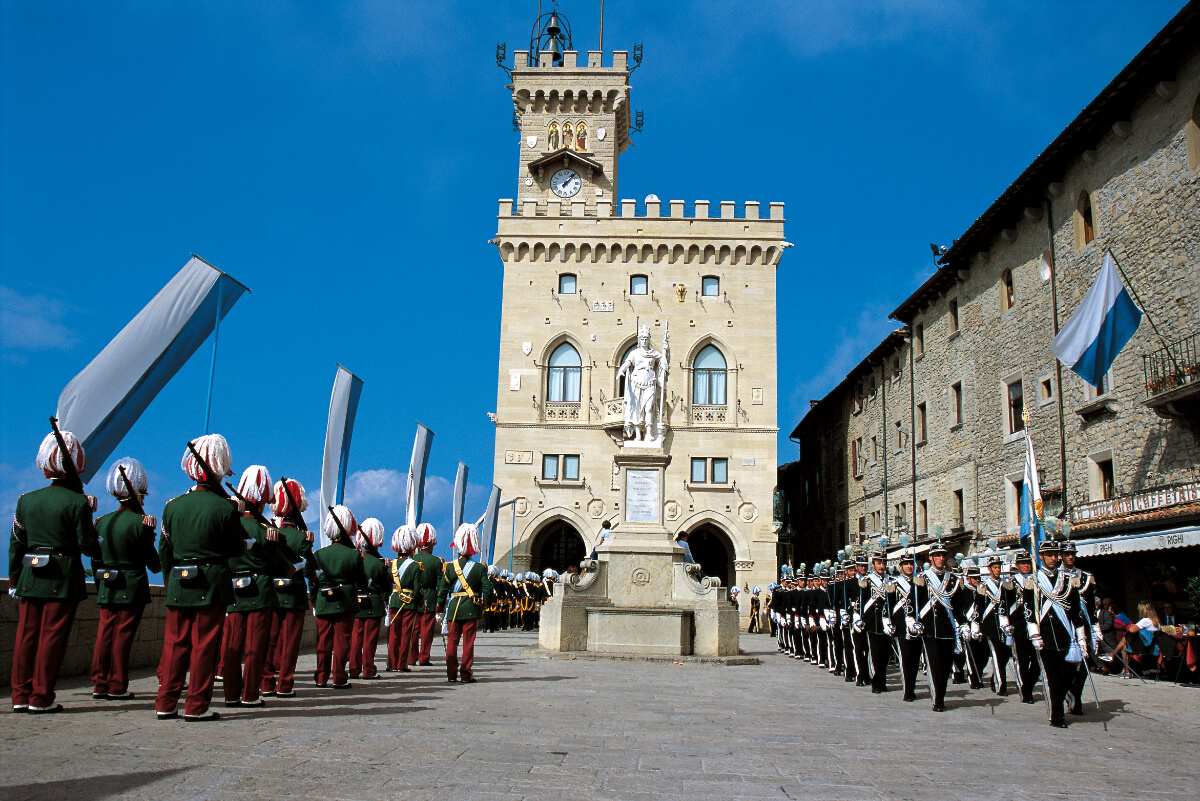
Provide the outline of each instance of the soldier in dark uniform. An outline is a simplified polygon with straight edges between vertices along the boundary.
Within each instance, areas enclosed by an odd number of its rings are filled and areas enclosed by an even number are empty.
[[[209,708],[213,689],[214,671],[220,648],[226,609],[234,600],[232,574],[226,561],[242,554],[245,550],[244,531],[236,504],[222,495],[220,481],[230,473],[231,455],[225,439],[217,433],[198,438],[191,443],[212,472],[211,476],[189,449],[184,452],[181,468],[197,484],[188,492],[168,502],[164,508],[159,553],[165,577],[167,614],[164,643],[159,669],[160,683],[155,707],[159,719],[175,718],[185,678],[189,676],[184,718],[190,721],[218,720],[220,716]]]
[[[40,445],[36,464],[51,481],[50,486],[21,495],[17,502],[9,548],[10,594],[20,599],[11,677],[13,711],[37,714],[59,712],[63,705],[55,703],[55,688],[78,603],[87,597],[82,556],[101,557],[93,517],[97,499],[84,494],[67,476],[85,469],[84,448],[70,431],[60,431],[74,472],[67,468],[55,435],[51,432]]]
[[[892,583],[886,573],[886,557],[882,551],[871,553],[870,557],[872,572],[857,582],[863,592],[864,601],[860,616],[868,643],[871,672],[871,685],[873,694],[886,692],[886,674],[891,655],[893,629],[890,600],[893,594]]]
[[[1095,603],[1096,589],[1095,577],[1090,572],[1082,570],[1076,566],[1076,547],[1074,542],[1066,541],[1061,544],[1060,548],[1062,563],[1061,569],[1071,575],[1078,585],[1082,618],[1089,635],[1089,648],[1085,653],[1085,658],[1079,662],[1068,688],[1071,715],[1083,715],[1083,694],[1087,686],[1089,675],[1088,660],[1095,662],[1099,652],[1099,644],[1102,640]]]
[[[315,582],[316,563],[313,554],[313,534],[304,527],[302,515],[308,506],[303,486],[295,479],[286,479],[286,489],[283,481],[276,482],[273,492],[273,509],[279,529],[280,545],[287,545],[278,549],[271,574],[278,605],[273,611],[266,658],[263,663],[262,696],[294,697],[294,676],[306,616],[310,607],[309,582]]]
[[[760,621],[762,610],[760,596],[761,592],[760,587],[756,585],[752,590],[750,606],[750,621],[747,633],[751,634],[756,633],[760,633]]]
[[[412,526],[402,525],[394,533],[392,545],[397,554],[390,567],[393,590],[389,602],[389,660],[393,671],[410,672],[409,664],[414,651],[413,645],[416,637],[417,609],[422,602],[420,595],[420,579],[421,565],[412,557],[418,546],[417,530]]]
[[[959,646],[958,641],[959,636],[955,605],[963,606],[971,600],[967,594],[959,592],[961,586],[957,577],[946,569],[947,551],[939,541],[929,549],[931,566],[913,578],[915,617],[906,621],[908,629],[915,629],[921,637],[933,695],[933,710],[940,712],[945,710],[944,701],[946,688],[952,669],[954,655]]]
[[[855,661],[855,685],[860,687],[869,685],[871,675],[869,642],[865,632],[865,624],[860,624],[852,627],[851,638]],[[861,552],[856,560],[856,575],[861,578],[866,576],[869,571],[869,561],[865,552]],[[857,596],[853,602],[860,615],[867,598],[866,594],[861,586],[856,581],[856,586],[851,589]]]
[[[1001,578],[1002,561],[999,556],[991,556],[987,563],[988,575],[982,578],[977,590],[976,607],[979,611],[977,620],[993,665],[992,688],[999,695],[1004,696],[1008,693],[1007,670],[1012,653],[1010,645],[1012,641],[1013,629],[1008,613],[1014,602],[1015,586],[1012,580]]]
[[[358,592],[359,610],[356,614],[351,635],[349,666],[349,677],[370,680],[378,679],[375,659],[381,627],[386,611],[386,604],[392,583],[388,564],[379,554],[378,548],[383,544],[384,528],[382,522],[375,518],[369,518],[361,522],[356,540],[368,584],[366,590]]]
[[[455,533],[454,545],[460,556],[443,567],[438,587],[438,610],[445,613],[448,624],[446,650],[448,683],[459,681],[474,683],[474,644],[478,622],[484,608],[492,597],[491,583],[483,566],[469,558],[479,552],[479,535],[475,525],[463,522]],[[458,657],[458,645],[461,638],[463,647],[461,664]]]
[[[442,559],[432,554],[437,541],[436,529],[430,523],[420,523],[417,527],[417,539],[418,547],[412,558],[420,565],[418,584],[420,603],[417,610],[417,625],[419,632],[419,647],[416,663],[420,666],[431,666],[432,643],[437,633],[438,624],[436,620],[437,586],[443,563]]]
[[[857,656],[855,652],[853,636],[854,632],[853,623],[858,612],[857,603],[859,592],[857,566],[852,559],[847,558],[843,565],[843,580],[840,587],[839,608],[839,634],[843,663],[843,674],[845,682],[854,682],[857,678]]]
[[[126,456],[112,465],[107,477],[106,488],[120,503],[120,509],[99,519],[96,525],[100,539],[101,559],[91,559],[100,615],[91,671],[94,699],[123,700],[135,698],[128,690],[129,655],[146,605],[150,600],[147,569],[157,574],[162,571],[155,545],[155,517],[140,514],[141,500],[149,493],[145,468],[136,460]]]
[[[1038,652],[1050,709],[1050,725],[1065,729],[1064,702],[1076,663],[1084,657],[1090,641],[1084,626],[1077,581],[1072,576],[1058,569],[1059,551],[1057,543],[1048,540],[1038,548],[1044,565],[1034,574],[1025,578],[1023,588],[1024,610],[1029,640]]]
[[[267,469],[260,465],[252,465],[244,471],[239,482],[238,492],[247,503],[240,520],[248,546],[243,554],[228,560],[232,573],[234,601],[228,606],[225,618],[221,669],[226,707],[259,707],[265,705],[261,697],[262,666],[269,643],[271,615],[278,603],[271,573],[276,562],[279,543],[278,529],[265,527],[257,520],[271,496],[272,482]]]
[[[960,627],[960,640],[966,659],[966,666],[970,689],[982,689],[982,672],[988,661],[988,646],[984,639],[979,619],[980,610],[977,605],[980,582],[980,571],[977,565],[967,565],[963,571],[964,593],[970,598],[970,603],[960,609],[959,623]]]
[[[1026,582],[1032,575],[1032,560],[1030,554],[1022,548],[1014,554],[1014,564],[1017,572],[1013,579],[1015,588],[1008,614],[1013,627],[1013,652],[1015,657],[1018,682],[1022,702],[1026,704],[1034,704],[1033,692],[1040,675],[1036,652],[1029,638],[1025,618],[1024,595],[1023,590]]]
[[[922,643],[919,633],[914,633],[907,621],[915,616],[913,589],[913,580],[915,572],[915,557],[910,553],[902,552],[898,556],[899,574],[891,578],[892,590],[890,615],[894,634],[894,642],[899,652],[903,689],[903,702],[916,702],[915,688],[922,652]]]
[[[333,689],[350,689],[347,668],[354,617],[358,610],[358,592],[367,588],[368,582],[359,553],[352,540],[358,534],[358,524],[352,512],[343,505],[336,505],[326,516],[322,532],[330,544],[314,552],[318,576],[309,594],[314,604],[317,623],[317,664],[313,680],[317,687],[325,687],[332,677]]]

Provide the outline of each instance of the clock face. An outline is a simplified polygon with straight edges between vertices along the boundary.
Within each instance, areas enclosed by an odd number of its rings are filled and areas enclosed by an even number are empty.
[[[551,189],[557,196],[565,198],[572,197],[578,193],[582,186],[582,182],[578,173],[570,169],[562,169],[553,174],[551,181]]]

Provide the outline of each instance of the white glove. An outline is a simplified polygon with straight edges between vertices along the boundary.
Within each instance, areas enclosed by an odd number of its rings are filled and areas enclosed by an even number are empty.
[[[1011,628],[1010,621],[1007,615],[1002,614],[998,616],[999,628],[1007,633],[1011,633]]]
[[[1030,637],[1032,643],[1035,649],[1039,651],[1043,649],[1044,642],[1040,634],[1035,634]]]
[[[8,590],[8,595],[9,593],[10,597],[16,598],[17,596],[17,592],[15,587],[10,587]]]
[[[809,614],[808,619],[808,625],[811,629],[816,626],[816,622],[813,616]]]
[[[1093,642],[1093,648],[1096,653],[1101,653],[1101,645],[1103,641],[1103,638],[1099,631],[1095,631],[1092,638]]]
[[[835,623],[836,619],[836,612],[832,609],[826,609],[824,612],[825,617],[831,627]]]
[[[819,626],[822,631],[828,631],[828,625],[827,621],[824,616],[819,619]]]
[[[851,619],[849,613],[844,610],[842,610],[840,617],[842,627],[849,625]]]
[[[909,617],[906,620],[907,634],[911,637],[919,637],[923,632],[923,626],[917,622],[915,618]]]
[[[440,624],[444,621],[445,617],[445,613],[436,613],[435,616],[436,621]]]
[[[1076,640],[1082,652],[1086,653],[1088,650],[1088,643],[1089,639],[1086,630],[1082,627],[1076,629]]]
[[[894,636],[895,632],[895,627],[890,617],[884,617],[883,622],[883,626],[884,634],[888,636]]]
[[[972,640],[979,641],[983,639],[983,636],[979,622],[972,622],[970,632],[970,636]]]
[[[959,626],[959,634],[962,640],[969,639],[971,634],[970,624],[965,623]]]

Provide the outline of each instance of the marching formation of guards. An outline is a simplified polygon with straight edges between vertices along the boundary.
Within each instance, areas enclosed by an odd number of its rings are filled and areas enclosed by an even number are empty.
[[[984,574],[974,565],[957,572],[947,569],[948,553],[940,541],[929,548],[929,564],[918,573],[913,552],[901,553],[895,572],[887,571],[887,556],[881,551],[820,565],[810,574],[784,566],[780,584],[770,586],[769,620],[781,652],[811,663],[875,693],[889,692],[887,670],[892,662],[898,663],[903,702],[915,702],[918,674],[923,671],[935,712],[944,712],[947,683],[969,684],[972,689],[983,689],[986,672],[992,693],[1008,695],[1010,670],[1023,703],[1034,704],[1034,686],[1041,681],[1051,726],[1066,728],[1065,712],[1083,715],[1083,695],[1090,679],[1087,663],[1101,645],[1100,631],[1094,613],[1095,578],[1076,567],[1074,543],[1047,541],[1038,550],[1043,564],[1035,570],[1029,552],[1018,550],[1014,562],[1015,572],[1006,575],[999,555],[988,557]]]
[[[541,606],[553,593],[553,585],[561,576],[548,567],[540,578],[534,571],[512,574],[506,569],[499,569],[493,565],[487,569],[495,592],[495,599],[486,609],[483,616],[485,631],[494,632],[520,627],[521,631],[533,631],[539,627]]]
[[[216,681],[223,683],[225,707],[261,707],[265,697],[294,697],[295,673],[307,613],[315,616],[317,632],[315,686],[347,690],[351,679],[379,679],[375,658],[383,625],[388,626],[386,670],[410,673],[410,665],[429,666],[434,635],[445,637],[447,681],[474,682],[474,643],[478,626],[536,628],[538,611],[558,576],[550,569],[540,583],[532,572],[516,578],[484,567],[475,557],[481,551],[477,527],[464,522],[453,536],[458,557],[448,563],[431,553],[438,539],[432,525],[400,526],[390,543],[398,556],[390,561],[380,555],[385,529],[375,517],[360,522],[342,505],[331,507],[321,530],[329,544],[318,550],[302,516],[308,506],[303,486],[291,478],[273,482],[266,466],[252,465],[243,472],[236,488],[221,481],[232,475],[230,450],[224,438],[214,433],[189,442],[180,464],[195,486],[165,505],[156,548],[157,520],[143,511],[149,479],[137,459],[118,459],[107,475],[106,490],[118,500],[119,509],[94,521],[97,500],[83,492],[84,449],[75,436],[56,427],[40,446],[36,462],[51,485],[20,496],[15,510],[9,556],[10,594],[20,601],[11,683],[13,712],[40,714],[59,712],[55,689],[78,603],[88,597],[83,557],[90,557],[100,614],[91,673],[94,699],[129,700],[129,656],[149,596],[149,573],[163,573],[167,614],[155,705],[158,719],[217,720],[221,716],[210,707]]]

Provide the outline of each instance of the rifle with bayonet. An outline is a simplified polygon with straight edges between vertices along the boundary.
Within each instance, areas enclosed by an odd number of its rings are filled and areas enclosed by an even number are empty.
[[[77,470],[63,436],[58,426],[58,419],[52,415],[49,419],[58,446],[62,464],[66,477],[66,482],[70,488],[82,494],[86,494],[83,489],[83,482]]]

